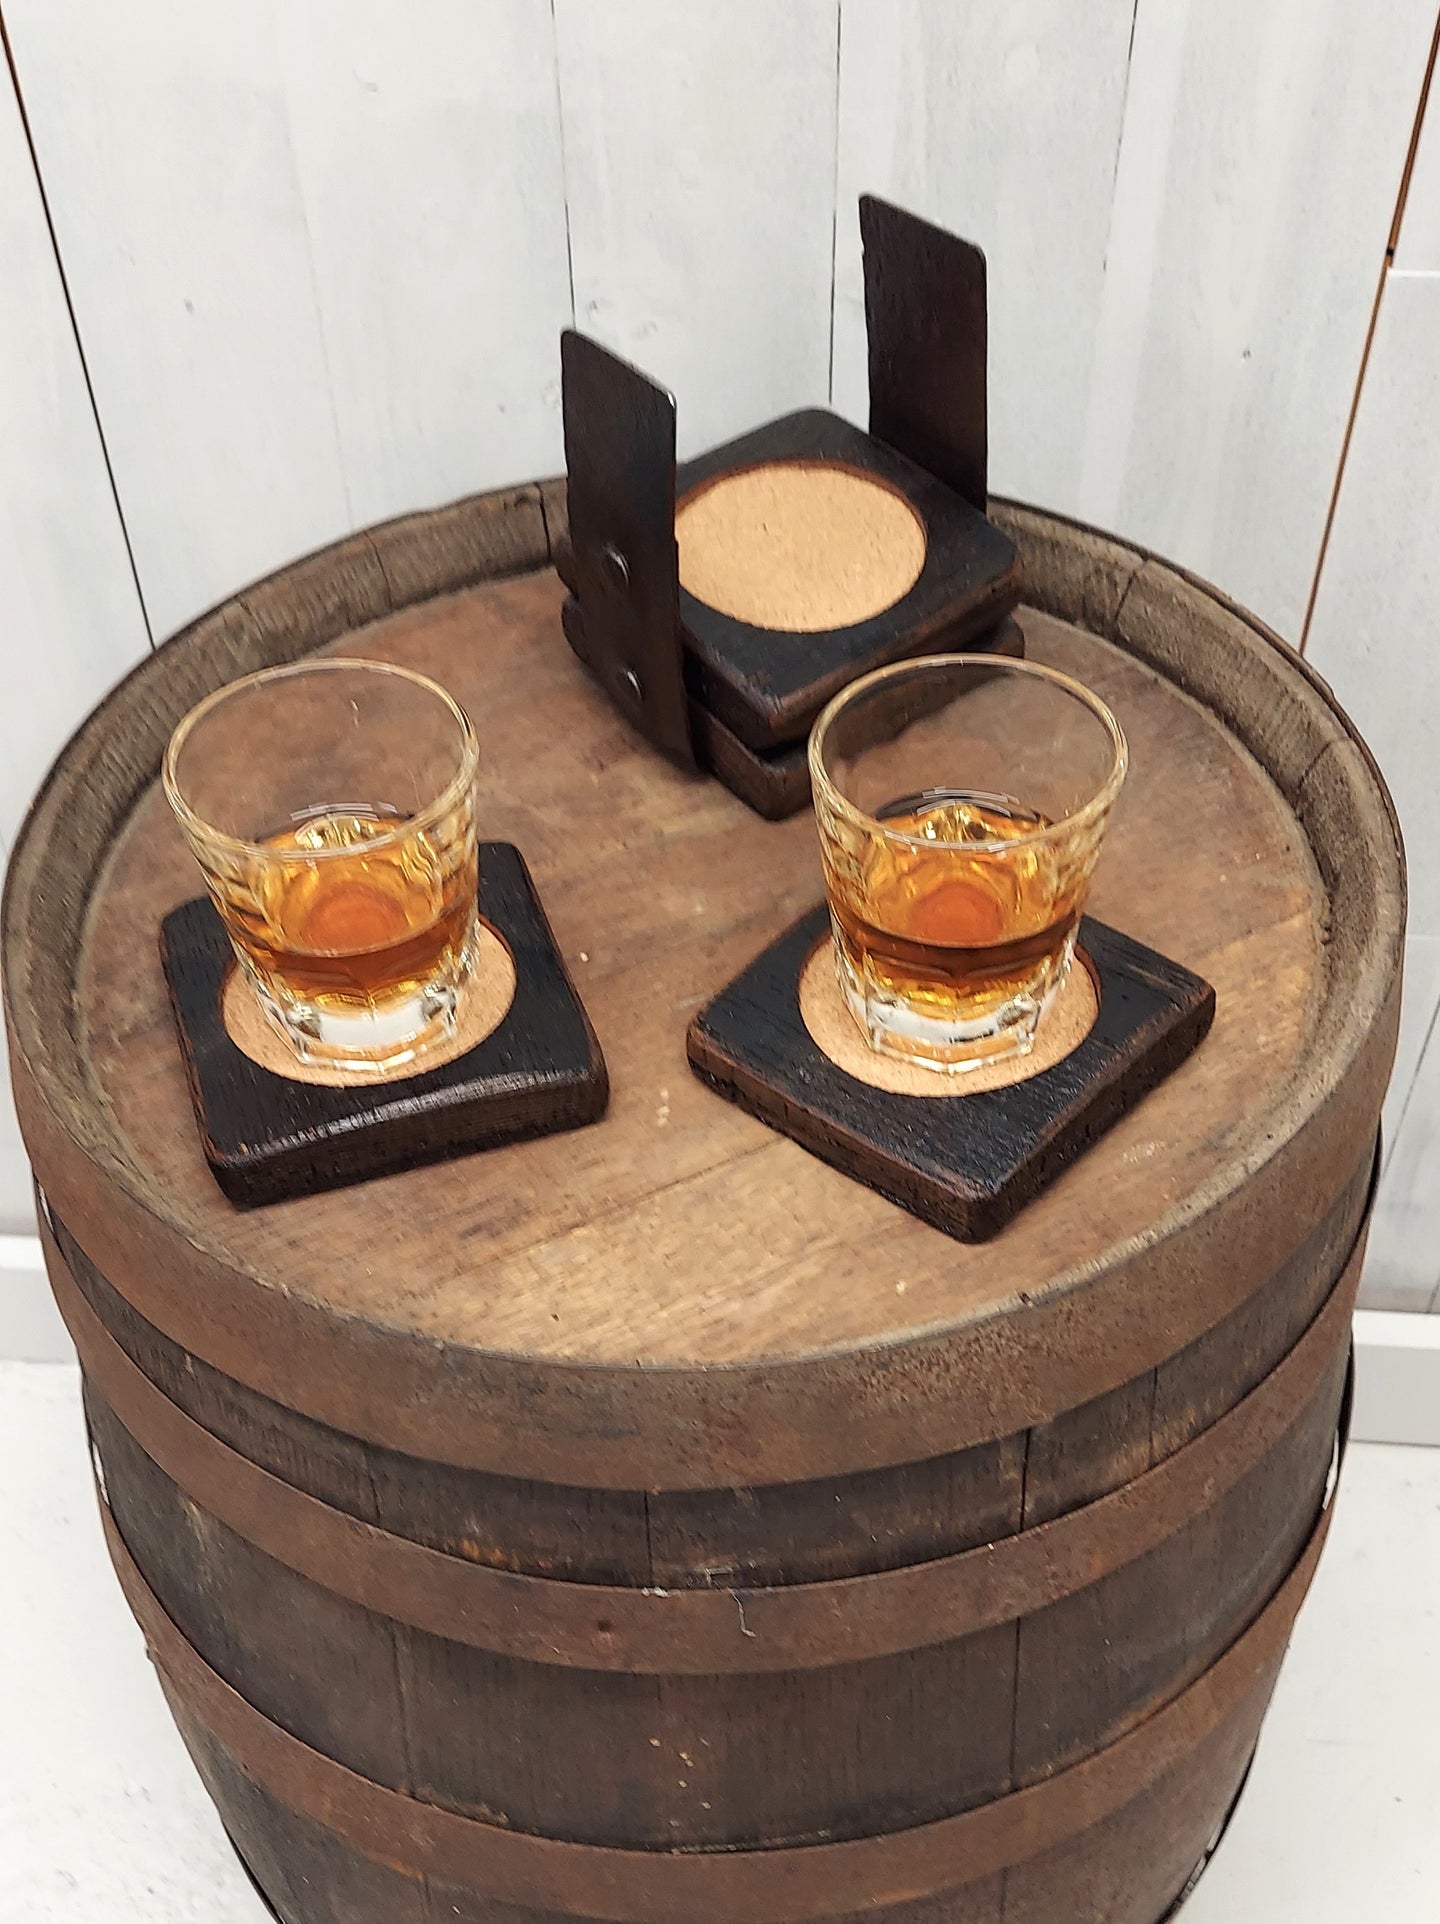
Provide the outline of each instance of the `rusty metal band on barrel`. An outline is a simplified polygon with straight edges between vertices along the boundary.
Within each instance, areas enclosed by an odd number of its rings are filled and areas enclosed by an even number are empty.
[[[649,1590],[555,1580],[468,1562],[342,1513],[243,1457],[179,1409],[134,1363],[100,1322],[49,1241],[55,1293],[89,1381],[138,1445],[192,1501],[256,1547],[304,1577],[369,1610],[446,1639],[540,1663],[651,1674],[707,1674],[819,1668],[944,1642],[1021,1617],[1091,1585],[1161,1543],[1241,1481],[1306,1406],[1342,1345],[1358,1288],[1364,1230],[1322,1310],[1287,1356],[1250,1394],[1190,1443],[1119,1490],[1037,1527],[951,1556],[856,1577],[755,1588]]]
[[[1049,1779],[970,1811],[913,1828],[831,1844],[699,1852],[621,1849],[545,1837],[484,1823],[376,1784],[306,1746],[254,1708],[207,1665],[164,1612],[131,1558],[104,1501],[101,1512],[119,1579],[169,1692],[245,1774],[290,1809],[319,1823],[364,1857],[412,1875],[483,1890],[490,1900],[626,1924],[672,1924],[676,1918],[753,1918],[784,1924],[934,1895],[1028,1860],[1087,1830],[1133,1801],[1230,1716],[1260,1719],[1277,1664],[1323,1549],[1332,1511],[1327,1505],[1290,1576],[1248,1630],[1193,1685],[1116,1742]]]

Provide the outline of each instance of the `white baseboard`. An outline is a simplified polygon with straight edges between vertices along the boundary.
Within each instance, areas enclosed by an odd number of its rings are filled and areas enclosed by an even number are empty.
[[[1355,1440],[1440,1446],[1440,1315],[1383,1311],[1359,1311],[1355,1318],[1357,1369],[1352,1433]]]
[[[51,1295],[38,1237],[32,1235],[0,1234],[0,1360],[43,1362],[74,1361],[74,1350]]]
[[[1440,1316],[1396,1312],[1360,1311],[1355,1318],[1357,1372],[1353,1435],[1359,1441],[1440,1446]],[[50,1293],[38,1237],[12,1234],[0,1236],[0,1360],[43,1362],[73,1361],[74,1351]]]

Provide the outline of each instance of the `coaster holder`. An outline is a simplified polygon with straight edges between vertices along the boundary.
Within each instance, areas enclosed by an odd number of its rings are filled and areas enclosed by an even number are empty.
[[[298,1080],[266,1069],[237,1045],[223,1019],[223,997],[235,958],[219,915],[209,897],[189,901],[163,918],[161,956],[203,1150],[216,1181],[230,1200],[243,1208],[318,1192],[500,1144],[575,1128],[599,1120],[608,1103],[607,1071],[597,1038],[572,983],[522,856],[511,844],[487,843],[479,851],[479,914],[511,952],[516,978],[513,1000],[498,1025],[472,1048],[433,1068],[405,1075],[321,1083]]]
[[[871,1085],[844,1071],[813,1039],[801,1013],[798,982],[807,962],[829,929],[828,910],[823,902],[794,924],[693,1018],[686,1042],[691,1068],[713,1089],[839,1170],[960,1241],[987,1241],[1199,1046],[1215,1017],[1214,988],[1198,975],[1092,917],[1081,918],[1076,966],[1089,966],[1099,998],[1095,1023],[1074,1049],[1051,1067],[1007,1086],[964,1095],[962,1077],[948,1091],[937,1073],[935,1095],[897,1094]]]
[[[556,551],[556,567],[573,594],[562,621],[569,644],[629,722],[680,766],[707,768],[762,815],[787,815],[807,802],[803,741],[825,701],[860,674],[909,655],[964,647],[1024,652],[1015,627],[1004,622],[1020,597],[1021,570],[1014,544],[987,520],[986,267],[980,249],[871,195],[860,199],[870,391],[868,434],[824,409],[801,410],[677,467],[675,399],[640,370],[573,329],[560,342],[570,533]],[[882,613],[843,628],[784,634],[746,623],[701,602],[680,585],[675,523],[677,498],[729,472],[786,460],[837,463],[874,477],[907,499],[926,529],[926,559],[913,587]]]

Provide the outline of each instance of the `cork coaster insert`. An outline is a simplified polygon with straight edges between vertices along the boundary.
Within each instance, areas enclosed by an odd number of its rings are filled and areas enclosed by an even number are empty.
[[[678,507],[676,523],[680,584],[699,600],[722,613],[756,627],[783,632],[814,633],[850,627],[886,611],[910,591],[924,568],[928,540],[923,522],[906,498],[888,483],[835,461],[774,461],[724,474],[689,494]]]
[[[459,1002],[455,1032],[386,1074],[362,1072],[362,1079],[322,1062],[307,1062],[296,1057],[268,1020],[237,966],[230,969],[222,995],[221,1016],[231,1040],[254,1064],[288,1080],[324,1087],[351,1088],[361,1079],[368,1085],[400,1080],[446,1065],[475,1048],[498,1029],[514,1002],[517,977],[512,953],[497,933],[482,920],[479,926],[476,966]]]
[[[871,1049],[846,1003],[836,973],[831,943],[827,936],[811,953],[798,982],[800,1011],[810,1037],[827,1058],[848,1075],[876,1089],[903,1096],[950,1099],[1011,1087],[1037,1076],[1071,1055],[1092,1031],[1099,1012],[1099,999],[1091,968],[1080,951],[1054,1001],[1041,1020],[1031,1052],[956,1073],[945,1073]]]

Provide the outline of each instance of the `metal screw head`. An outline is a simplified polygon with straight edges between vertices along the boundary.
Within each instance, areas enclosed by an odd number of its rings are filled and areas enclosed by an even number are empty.
[[[605,543],[601,550],[600,557],[603,576],[607,586],[614,591],[621,593],[628,591],[630,576],[628,561],[623,553],[613,543]]]

